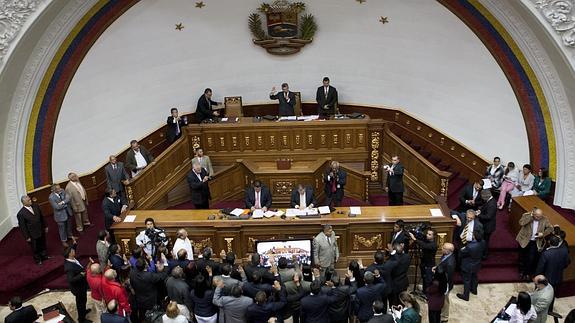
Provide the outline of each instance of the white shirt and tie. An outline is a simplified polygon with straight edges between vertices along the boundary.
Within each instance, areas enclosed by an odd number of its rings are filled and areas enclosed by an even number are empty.
[[[539,221],[534,219],[532,225],[532,235],[530,240],[533,241],[535,241],[537,237],[538,231]]]
[[[192,246],[191,241],[187,238],[183,239],[179,238],[178,237],[174,243],[173,250],[173,254],[175,258],[177,258],[177,254],[181,249],[185,249],[187,252],[187,259],[189,260],[193,260],[194,258]]]
[[[143,155],[142,155],[140,150],[136,151],[133,152],[136,154],[134,154],[138,170],[141,169],[145,168],[148,164],[146,160]],[[132,176],[136,176],[137,174],[137,172],[132,171]]]
[[[307,207],[306,200],[306,195],[305,190],[303,194],[299,194],[300,202],[299,206],[301,210],[302,209],[305,209]]]
[[[33,208],[30,206],[24,206],[30,213],[35,214]]]
[[[255,202],[254,207],[257,209],[261,209],[261,190],[260,192],[254,191],[255,195]]]

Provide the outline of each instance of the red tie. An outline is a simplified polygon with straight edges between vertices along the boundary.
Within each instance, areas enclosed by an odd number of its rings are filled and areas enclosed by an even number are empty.
[[[332,181],[331,190],[332,193],[336,192],[337,188],[336,179],[335,176]]]

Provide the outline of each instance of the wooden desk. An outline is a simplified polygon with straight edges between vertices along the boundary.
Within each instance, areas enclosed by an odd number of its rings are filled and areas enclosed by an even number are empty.
[[[513,202],[511,207],[510,222],[510,228],[512,233],[516,234],[520,231],[519,220],[524,213],[529,212],[535,207],[541,209],[552,225],[559,225],[566,233],[566,240],[569,246],[569,250],[571,255],[575,254],[575,226],[552,208],[537,196],[527,196],[523,197],[517,197],[513,198]],[[572,261],[568,268],[564,271],[564,280],[575,280],[575,261]]]
[[[393,225],[396,220],[402,219],[409,223],[430,222],[437,233],[437,240],[439,245],[446,241],[451,241],[454,221],[449,217],[431,217],[429,208],[441,208],[436,204],[429,205],[380,207],[362,207],[362,215],[355,217],[347,217],[348,208],[340,208],[331,214],[321,218],[305,219],[293,218],[283,219],[276,217],[266,219],[232,220],[219,219],[220,210],[135,210],[128,212],[136,217],[135,222],[114,224],[112,228],[124,251],[130,253],[135,246],[135,236],[145,228],[144,222],[147,217],[154,218],[157,226],[165,229],[171,241],[174,241],[176,231],[181,228],[185,228],[193,244],[195,253],[201,252],[204,247],[211,246],[217,254],[220,250],[233,251],[238,257],[246,257],[255,250],[255,241],[262,240],[312,238],[320,232],[322,224],[332,224],[337,235],[340,252],[339,268],[347,267],[349,259],[365,258],[367,263],[371,261],[375,250],[384,248],[391,239]],[[216,215],[216,220],[208,220],[208,215]]]

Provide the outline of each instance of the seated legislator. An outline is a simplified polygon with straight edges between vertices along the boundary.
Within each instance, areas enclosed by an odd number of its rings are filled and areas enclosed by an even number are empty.
[[[190,189],[192,196],[192,201],[196,209],[209,209],[209,201],[211,198],[208,182],[209,179],[207,171],[198,163],[194,163],[192,172],[188,173],[187,179]]]
[[[270,93],[270,100],[279,100],[279,116],[291,116],[295,115],[294,111],[294,107],[296,102],[295,94],[289,90],[289,85],[286,83],[282,83],[282,92],[276,92],[275,85],[272,89]]]
[[[137,140],[132,140],[130,143],[131,149],[128,150],[126,154],[125,165],[126,168],[131,171],[132,178],[139,174],[137,173],[147,167],[151,163],[154,161],[154,157],[152,155],[144,146],[140,146]]]
[[[272,197],[270,191],[266,186],[262,185],[261,181],[255,180],[253,183],[252,187],[248,188],[245,193],[245,207],[251,210],[260,209],[267,211],[271,207],[272,201]]]
[[[335,87],[330,86],[330,81],[328,77],[324,77],[322,86],[318,87],[316,94],[316,101],[318,105],[318,114],[323,115],[336,114],[335,108],[338,101],[338,93]]]
[[[303,209],[316,207],[317,203],[314,196],[314,192],[313,188],[309,187],[305,187],[300,183],[297,188],[292,191],[291,197],[290,208],[296,208]]]
[[[196,112],[196,116],[197,120],[201,123],[207,120],[210,121],[215,117],[219,117],[220,115],[219,111],[213,111],[212,106],[220,105],[219,103],[211,99],[212,95],[212,91],[210,88],[206,88],[203,95],[198,99],[197,107]]]
[[[187,117],[180,117],[178,113],[178,108],[171,108],[171,115],[167,119],[167,128],[166,133],[168,142],[171,143],[175,142],[179,138],[181,137],[182,131],[182,127],[187,126]]]
[[[212,165],[211,160],[209,156],[205,156],[202,148],[198,147],[195,151],[196,153],[195,157],[192,160],[192,164],[197,163],[201,165],[203,169],[205,169],[208,174],[209,177],[212,178],[214,174],[214,171]]]
[[[544,168],[540,168],[538,171],[538,175],[536,176],[534,180],[533,187],[534,195],[538,195],[541,199],[545,199],[549,194],[551,189],[551,179],[549,178],[549,174],[548,170]]]
[[[326,200],[325,205],[330,207],[333,201],[336,207],[341,206],[341,202],[343,198],[344,194],[344,188],[346,181],[347,174],[344,170],[339,168],[339,162],[335,161],[332,161],[329,168],[328,167],[324,173],[324,177]]]

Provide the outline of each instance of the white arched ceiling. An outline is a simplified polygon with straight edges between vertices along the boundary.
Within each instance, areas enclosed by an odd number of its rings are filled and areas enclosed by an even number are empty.
[[[399,107],[463,143],[487,158],[500,154],[505,161],[528,162],[529,155],[525,125],[515,96],[502,71],[480,40],[454,15],[436,1],[370,1],[363,4],[353,1],[316,0],[307,2],[307,12],[315,15],[319,28],[313,42],[296,55],[285,57],[270,56],[263,49],[252,44],[246,18],[260,5],[260,1],[222,2],[206,2],[204,9],[196,9],[193,1],[181,0],[160,1],[143,0],[130,9],[107,29],[90,50],[77,71],[65,97],[56,128],[52,163],[54,180],[64,179],[69,171],[89,172],[101,165],[108,155],[126,147],[130,139],[139,138],[161,125],[172,107],[194,112],[197,99],[205,87],[213,88],[216,99],[221,100],[223,96],[242,95],[244,104],[269,102],[267,96],[272,86],[288,82],[293,90],[302,91],[303,101],[312,101],[323,76],[329,76],[340,93],[340,102]],[[389,16],[389,24],[383,24],[378,21],[380,16]],[[182,31],[175,30],[174,25],[181,22],[185,26]]]

